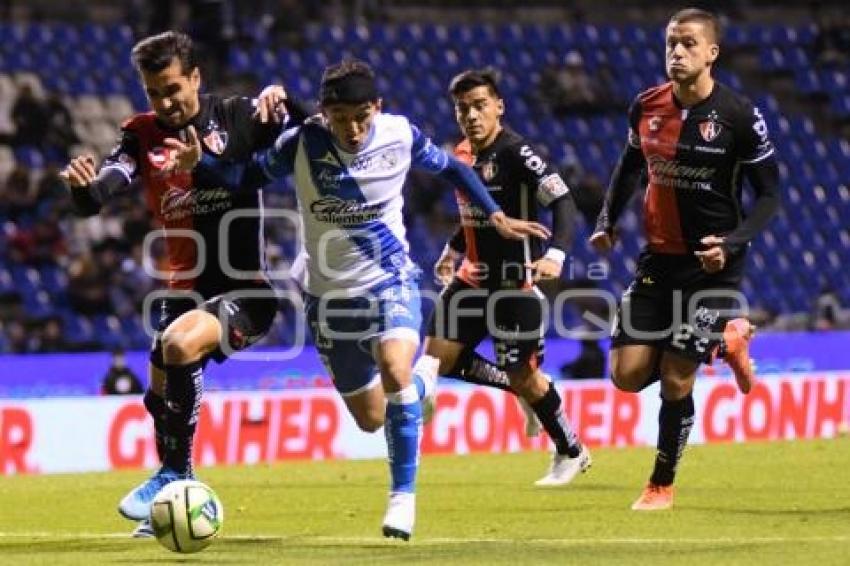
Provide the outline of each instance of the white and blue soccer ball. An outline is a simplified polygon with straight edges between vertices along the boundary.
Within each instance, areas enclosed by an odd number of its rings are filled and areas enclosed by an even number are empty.
[[[159,543],[172,551],[182,553],[193,553],[198,552],[209,546],[219,533],[223,525],[224,511],[221,501],[212,489],[203,483],[195,480],[179,480],[166,485],[157,495],[152,503],[150,519],[155,536]]]

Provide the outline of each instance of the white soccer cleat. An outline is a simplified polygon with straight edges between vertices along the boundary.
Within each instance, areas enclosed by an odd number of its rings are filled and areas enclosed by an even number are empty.
[[[525,436],[531,438],[536,437],[540,434],[542,427],[540,421],[529,403],[523,397],[517,397],[520,406],[524,414],[525,420]]]
[[[133,529],[132,536],[134,538],[153,538],[155,535],[152,524],[150,519],[146,519],[139,522],[134,530]]]
[[[385,537],[398,538],[408,541],[412,533],[415,520],[415,494],[404,492],[391,492],[387,510],[383,520],[382,530]]]
[[[576,458],[571,458],[566,455],[554,454],[550,469],[546,476],[535,482],[535,485],[541,487],[550,487],[566,485],[570,483],[578,474],[586,472],[590,467],[592,463],[592,458],[588,449],[583,445],[580,453]]]

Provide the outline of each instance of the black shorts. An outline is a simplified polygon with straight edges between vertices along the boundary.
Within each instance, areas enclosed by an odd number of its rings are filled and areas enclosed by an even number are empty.
[[[502,369],[509,370],[530,366],[536,368],[542,363],[544,355],[543,316],[545,299],[537,288],[526,290],[515,289],[500,291],[474,288],[456,277],[441,293],[428,322],[428,336],[459,342],[472,349],[476,348],[485,337],[491,336],[494,342],[498,366]]]
[[[280,302],[273,289],[267,285],[257,285],[241,289],[233,290],[213,297],[201,303],[192,298],[184,296],[163,297],[159,301],[159,319],[156,325],[157,331],[151,348],[150,361],[157,368],[164,369],[161,335],[169,325],[181,315],[195,309],[200,309],[213,315],[221,322],[227,347],[221,344],[204,361],[212,359],[219,363],[228,358],[230,352],[244,349],[258,341],[269,331],[280,306]]]
[[[653,269],[659,264],[642,260],[635,279],[622,295],[612,335],[612,348],[628,345],[649,345],[678,354],[699,363],[710,362],[712,352],[720,340],[727,321],[735,317],[742,306],[737,288],[729,282],[694,272],[689,264],[674,275],[674,271]],[[686,285],[679,284],[686,281]]]

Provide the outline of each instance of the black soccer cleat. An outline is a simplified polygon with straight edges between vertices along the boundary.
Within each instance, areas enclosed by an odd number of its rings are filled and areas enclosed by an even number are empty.
[[[405,541],[409,541],[410,537],[410,533],[390,526],[384,525],[382,529],[384,537],[401,539]]]

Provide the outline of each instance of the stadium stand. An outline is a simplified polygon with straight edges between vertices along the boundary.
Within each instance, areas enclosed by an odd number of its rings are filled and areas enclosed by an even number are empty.
[[[44,23],[0,25],[0,352],[27,352],[63,349],[145,348],[148,344],[138,312],[144,293],[152,287],[143,273],[140,242],[150,222],[130,198],[116,203],[98,218],[76,221],[55,172],[67,157],[88,149],[102,156],[115,141],[119,122],[147,105],[127,56],[136,37],[126,25]],[[508,123],[533,139],[544,140],[552,162],[579,164],[582,177],[605,183],[626,137],[624,105],[640,90],[664,80],[658,26],[574,24],[377,24],[306,27],[299,46],[285,45],[274,34],[255,28],[241,30],[240,37],[254,38],[232,42],[226,54],[227,76],[246,79],[251,88],[281,79],[295,96],[311,100],[323,66],[348,55],[363,58],[378,68],[386,109],[413,116],[438,143],[452,143],[458,136],[445,86],[455,73],[472,66],[493,65],[501,70],[504,93],[509,102]],[[784,206],[768,232],[756,240],[750,253],[751,268],[742,286],[760,323],[777,328],[839,327],[848,323],[845,306],[850,301],[850,242],[850,141],[835,130],[827,132],[803,111],[782,113],[777,97],[755,87],[729,65],[722,66],[719,79],[748,93],[763,110],[780,156]],[[816,24],[769,24],[732,25],[725,36],[729,50],[744,48],[757,53],[760,72],[792,79],[799,96],[820,102],[830,121],[841,125],[850,121],[850,61],[831,55],[830,43]],[[567,52],[576,52],[590,77],[607,71],[610,92],[602,109],[557,116],[536,92],[543,68],[561,65]],[[421,186],[414,175],[407,221],[415,258],[428,274],[451,230],[455,206],[448,187]],[[626,214],[620,252],[610,259],[612,290],[629,279],[640,244],[637,207]],[[568,274],[581,278],[588,264],[601,261],[585,243],[591,225],[582,219]],[[270,246],[277,261],[286,262],[296,250],[293,235],[274,229]],[[294,205],[291,186],[282,182],[268,194],[269,207]],[[293,313],[287,313],[266,343],[286,343]],[[815,313],[826,297],[835,297],[836,312],[825,322]],[[65,339],[50,338],[58,322]],[[425,288],[435,285],[425,276]]]

